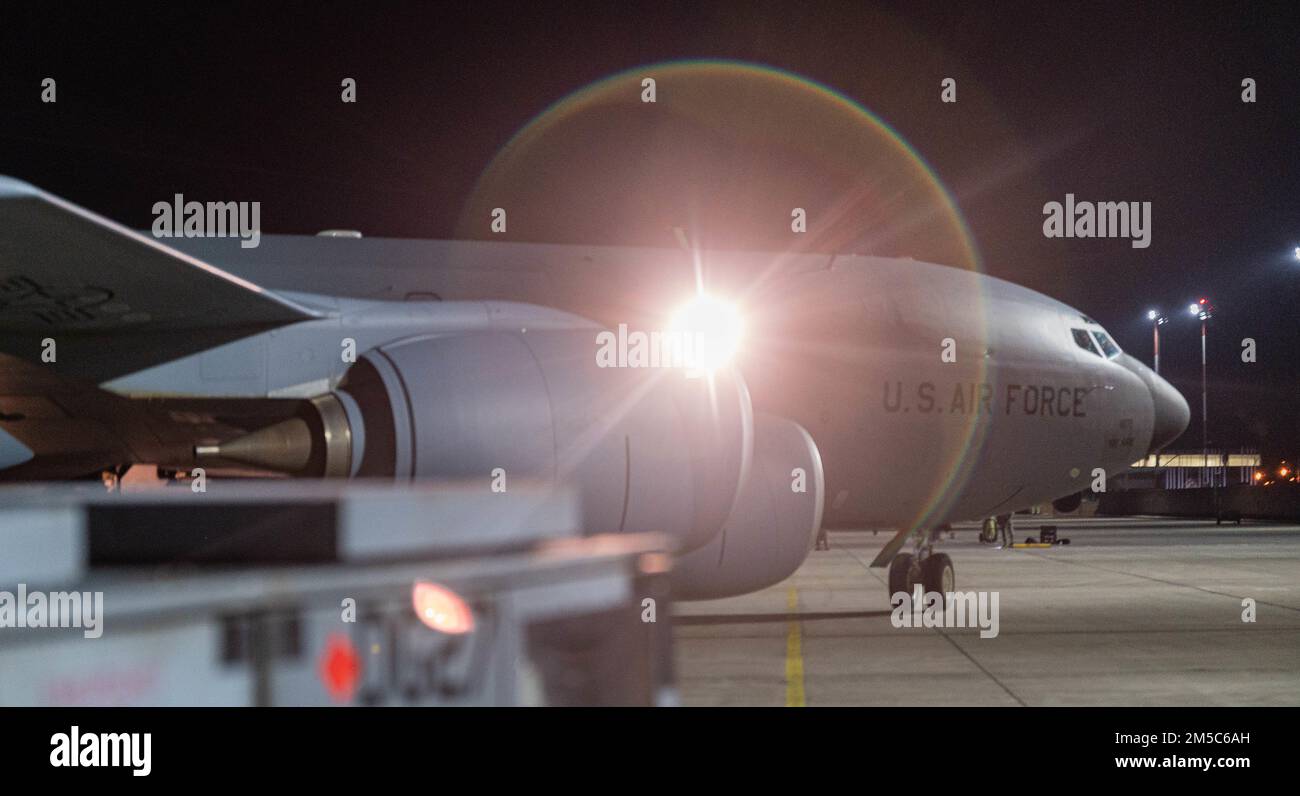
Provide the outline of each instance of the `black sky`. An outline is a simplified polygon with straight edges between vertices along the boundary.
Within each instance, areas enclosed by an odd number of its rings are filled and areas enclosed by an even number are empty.
[[[263,4],[96,7],[79,5],[0,3],[0,173],[24,179],[131,226],[148,227],[152,203],[175,193],[259,201],[278,210],[262,221],[267,232],[309,232],[337,226],[396,237],[448,237],[479,172],[513,133],[557,99],[599,78],[638,65],[683,58],[728,58],[767,64],[807,76],[855,99],[889,123],[923,155],[959,200],[989,271],[1079,306],[1108,327],[1129,352],[1150,361],[1148,307],[1159,306],[1175,315],[1163,332],[1162,371],[1192,400],[1194,425],[1179,445],[1199,447],[1199,329],[1184,313],[1188,301],[1210,295],[1219,309],[1210,334],[1211,443],[1260,446],[1272,457],[1299,452],[1300,266],[1290,255],[1300,243],[1300,14],[1284,5],[1194,4],[935,3],[845,4],[663,2],[650,4]],[[1087,200],[1153,202],[1152,246],[1133,250],[1125,240],[1047,240],[1041,233],[1043,204],[1070,193]],[[361,101],[340,113],[340,77],[356,77]],[[939,103],[939,82],[950,75],[959,81],[956,105]],[[1259,362],[1246,365],[1238,355],[1243,337],[1257,340]],[[40,104],[40,80],[58,79],[57,104]],[[1258,102],[1240,102],[1243,77],[1258,81]]]

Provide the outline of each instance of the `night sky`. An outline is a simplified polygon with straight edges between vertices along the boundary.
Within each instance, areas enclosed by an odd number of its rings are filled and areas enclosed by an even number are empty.
[[[1190,400],[1193,424],[1176,447],[1200,448],[1198,325],[1187,315],[1187,303],[1207,295],[1217,307],[1210,335],[1210,444],[1259,446],[1269,458],[1300,453],[1300,414],[1294,406],[1300,379],[1300,266],[1291,253],[1300,243],[1300,18],[1284,6],[1221,4],[995,4],[835,4],[687,2],[628,5],[560,3],[430,5],[226,5],[201,11],[189,5],[108,9],[46,3],[0,4],[0,173],[20,178],[135,228],[150,226],[152,203],[178,192],[201,198],[260,200],[264,232],[308,233],[339,226],[392,237],[454,237],[463,203],[483,168],[518,129],[564,95],[608,75],[640,65],[687,58],[734,59],[786,69],[835,89],[879,115],[929,161],[966,216],[987,272],[1047,293],[1080,308],[1104,324],[1130,353],[1150,362],[1151,334],[1145,311],[1156,306],[1173,315],[1162,336],[1162,371]],[[1151,201],[1153,222],[1151,247],[1137,250],[1126,240],[1058,240],[1042,236],[1043,205],[1068,193],[1092,201]],[[358,80],[358,104],[341,105],[339,81],[346,75]],[[39,102],[41,79],[58,79],[58,103]],[[958,103],[939,103],[940,80],[957,79]],[[1238,356],[1245,336],[1257,340],[1259,362],[1247,364]],[[1244,77],[1257,81],[1258,102],[1240,101]]]

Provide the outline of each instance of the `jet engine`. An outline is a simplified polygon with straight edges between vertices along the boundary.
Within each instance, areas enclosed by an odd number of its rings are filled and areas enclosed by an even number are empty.
[[[709,543],[676,559],[672,575],[675,596],[685,599],[710,599],[752,592],[786,579],[804,562],[821,526],[824,497],[824,481],[820,454],[811,436],[801,425],[783,418],[759,414],[754,421],[754,458],[733,512],[721,530]]]
[[[657,531],[671,535],[683,551],[702,546],[715,536],[731,512],[751,459],[753,434],[752,410],[746,385],[737,373],[725,368],[692,377],[681,369],[599,367],[596,356],[596,332],[585,329],[438,335],[403,340],[369,351],[347,372],[336,394],[351,440],[347,473],[354,476],[481,481],[486,492],[509,488],[512,478],[573,486],[581,499],[585,526],[590,532]]]

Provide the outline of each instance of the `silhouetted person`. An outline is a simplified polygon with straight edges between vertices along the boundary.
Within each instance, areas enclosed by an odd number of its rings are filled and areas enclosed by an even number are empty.
[[[1002,547],[1009,548],[1014,542],[1012,526],[1012,514],[1007,514],[999,515],[996,520],[997,524],[1002,540]]]

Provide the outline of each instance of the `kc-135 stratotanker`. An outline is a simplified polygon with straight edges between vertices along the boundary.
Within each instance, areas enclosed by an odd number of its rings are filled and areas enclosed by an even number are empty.
[[[892,528],[896,533],[872,563],[890,567],[890,589],[952,591],[955,579],[950,557],[933,550],[944,523],[1006,514],[1049,500],[1072,501],[1102,472],[1114,474],[1180,436],[1190,419],[1187,403],[1171,385],[1122,350],[1101,326],[1070,305],[982,273],[905,259],[866,256],[607,247],[501,242],[264,235],[253,249],[232,238],[159,239],[129,229],[15,179],[0,180],[0,480],[71,479],[146,463],[173,472],[236,470],[269,476],[451,480],[481,484],[485,500],[514,481],[562,485],[580,495],[584,527],[593,531],[663,531],[675,543],[674,585],[680,598],[709,598],[748,592],[779,582],[801,566],[821,528]],[[721,339],[707,368],[603,367],[596,354],[608,328],[659,329],[682,307],[689,327]]]

